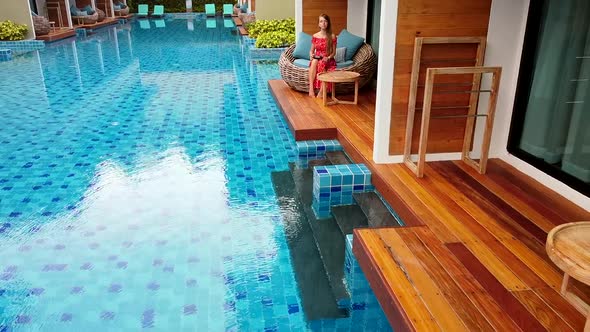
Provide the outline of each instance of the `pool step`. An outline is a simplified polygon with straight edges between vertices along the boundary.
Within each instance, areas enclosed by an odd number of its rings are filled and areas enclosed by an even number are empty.
[[[293,267],[301,296],[303,309],[308,320],[315,320],[325,318],[339,318],[348,316],[348,311],[339,308],[321,257],[317,247],[313,232],[304,207],[295,188],[292,173],[288,171],[271,173],[273,185],[281,210]]]
[[[364,213],[367,219],[369,227],[373,228],[384,227],[391,227],[404,225],[396,217],[395,218],[380,197],[374,192],[365,192],[361,193],[354,193],[353,198]]]
[[[350,298],[345,284],[343,266],[344,266],[345,240],[336,221],[332,218],[318,220],[315,215],[312,208],[312,186],[313,174],[311,168],[298,168],[294,163],[290,163],[290,168],[294,181],[296,189],[301,201],[315,239],[315,243],[322,259],[333,293],[339,305],[344,308],[348,307]],[[319,163],[325,165],[329,161],[323,160],[319,162],[313,161],[311,164]]]
[[[366,216],[363,211],[358,205],[354,204],[355,205],[336,206],[332,208],[332,214],[340,229],[343,236],[351,234],[354,228],[365,228],[369,227],[368,221]]]

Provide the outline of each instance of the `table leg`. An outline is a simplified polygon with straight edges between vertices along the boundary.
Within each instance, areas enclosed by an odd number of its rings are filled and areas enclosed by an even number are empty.
[[[332,88],[331,97],[333,102],[337,102],[338,101],[335,96],[335,84],[337,83],[332,83]]]
[[[326,106],[327,104],[327,100],[326,83],[325,81],[322,81],[322,87],[321,85],[323,100],[323,106]]]
[[[357,105],[358,97],[358,79],[355,80],[355,85],[354,100],[354,104]]]
[[[566,273],[564,273],[564,276],[562,282],[561,289],[561,293],[562,295],[566,295],[567,291],[567,287],[569,282],[569,275]]]

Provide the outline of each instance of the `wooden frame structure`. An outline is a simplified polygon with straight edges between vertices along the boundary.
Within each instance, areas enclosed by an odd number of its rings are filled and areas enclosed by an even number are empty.
[[[490,90],[473,90],[467,91],[472,94],[470,101],[475,100],[474,106],[470,104],[469,113],[466,115],[459,115],[441,116],[438,118],[463,117],[467,117],[467,123],[465,132],[461,159],[474,168],[481,174],[486,173],[486,168],[497,100],[497,96],[501,74],[501,67],[450,67],[446,68],[431,68],[427,69],[420,136],[418,157],[417,164],[414,164],[409,154],[404,156],[404,163],[419,177],[423,177],[426,150],[427,146],[428,135],[434,80],[436,75],[450,75],[473,74],[477,76],[476,80],[481,81],[481,75],[485,73],[492,73],[492,80]],[[480,159],[478,163],[469,156],[470,149],[473,139],[473,131],[476,117],[485,115],[486,121],[483,136]],[[477,103],[478,97],[473,97],[474,93],[478,95],[481,92],[489,92],[490,96],[488,106],[488,110],[486,114],[477,114]],[[405,147],[405,151],[409,151],[411,146],[411,140],[406,142]],[[412,129],[408,123],[410,139],[412,134]],[[408,114],[408,120],[412,116],[412,124],[414,114]]]
[[[416,102],[418,91],[418,84],[420,73],[420,69],[422,49],[423,45],[428,44],[477,44],[477,51],[474,66],[480,68],[483,64],[483,60],[485,51],[486,41],[485,37],[417,37],[415,39],[409,97],[404,152],[404,163],[419,177],[423,176],[424,161],[427,145],[420,143],[418,165],[414,164],[411,158],[412,137],[416,107]],[[468,155],[471,145],[479,96],[479,91],[481,80],[481,73],[474,72],[472,84],[470,91],[466,91],[471,93],[468,106],[467,120],[462,151],[462,160],[469,159]],[[424,125],[424,115],[425,107],[423,104],[423,113],[422,122]],[[432,102],[432,96],[430,96],[428,101]],[[421,137],[424,134],[424,129],[422,129]],[[433,108],[439,108],[430,106],[429,111]],[[485,164],[482,171],[485,172]],[[463,59],[455,59],[459,61]],[[426,94],[424,100],[426,101]]]

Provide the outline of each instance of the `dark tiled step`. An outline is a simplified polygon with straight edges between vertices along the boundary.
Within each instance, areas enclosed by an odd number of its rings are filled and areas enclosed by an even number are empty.
[[[372,192],[368,192],[364,193],[354,193],[353,196],[358,205],[363,211],[367,218],[369,227],[373,228],[380,227],[385,227],[400,226],[400,223],[393,217],[391,213],[376,193]]]
[[[326,158],[334,165],[351,164],[351,162],[344,152],[342,151],[329,151],[331,152],[326,152]]]
[[[348,301],[349,295],[345,285],[344,274],[345,240],[336,221],[332,218],[318,220],[315,215],[311,206],[313,197],[312,191],[313,173],[312,169],[299,169],[290,164],[291,173],[292,173],[296,189],[303,205],[304,210],[315,238],[317,247],[319,251],[335,297],[338,302],[343,303]]]
[[[362,209],[357,205],[347,205],[345,206],[338,206],[332,207],[332,213],[343,235],[351,234],[354,228],[364,228],[368,227],[368,222],[366,217]]]
[[[335,318],[346,317],[347,312],[339,308],[319,252],[316,246],[314,235],[306,216],[305,210],[295,190],[295,184],[289,171],[273,172],[271,175],[274,189],[280,206],[292,263],[302,300],[302,306],[308,320],[315,320],[325,318]]]

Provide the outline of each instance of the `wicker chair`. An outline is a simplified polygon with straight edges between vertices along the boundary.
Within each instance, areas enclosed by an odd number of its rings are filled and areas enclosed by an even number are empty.
[[[51,28],[50,26],[50,22],[46,17],[40,16],[32,16],[34,29],[36,37],[37,36],[46,35],[50,33]]]
[[[97,22],[102,22],[106,17],[106,15],[104,11],[100,9],[96,8],[98,9],[95,10],[98,15]]]
[[[306,92],[309,90],[308,68],[299,67],[293,64],[295,59],[293,55],[295,44],[286,49],[282,54],[279,60],[279,67],[282,78],[291,88],[299,91]],[[338,70],[343,70],[357,72],[361,75],[359,81],[359,88],[368,83],[376,71],[377,59],[373,51],[371,46],[365,43],[359,49],[353,58],[354,64],[348,67],[338,68]],[[354,91],[354,83],[344,83],[336,85],[336,91],[340,93],[349,93]]]
[[[72,14],[72,20],[76,20],[79,24],[94,24],[97,22],[99,15],[96,11],[95,13],[91,15],[79,16],[73,16]]]

